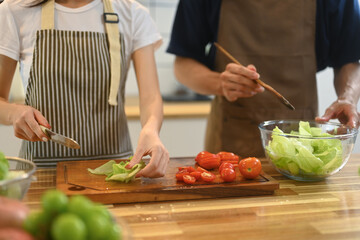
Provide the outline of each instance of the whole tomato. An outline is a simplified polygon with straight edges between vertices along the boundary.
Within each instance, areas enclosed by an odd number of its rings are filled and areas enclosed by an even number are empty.
[[[221,164],[219,168],[219,172],[221,173],[224,168],[229,168],[234,169],[234,165],[228,162],[225,162],[221,163]]]
[[[260,160],[254,157],[250,157],[240,160],[240,161],[238,166],[241,174],[244,178],[249,179],[255,179],[260,174],[262,169]]]
[[[233,182],[236,178],[236,173],[234,169],[232,168],[223,168],[220,174],[221,178],[226,182]]]

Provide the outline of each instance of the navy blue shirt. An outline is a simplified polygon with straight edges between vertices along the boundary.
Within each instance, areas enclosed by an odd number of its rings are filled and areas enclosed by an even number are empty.
[[[345,64],[359,61],[360,57],[360,9],[358,0],[317,0],[316,17],[316,30],[315,49],[317,64],[317,70],[319,71],[329,67],[339,68]],[[167,52],[180,56],[193,58],[211,68],[213,67],[215,56],[215,48],[212,43],[217,41],[218,24],[220,14],[221,0],[180,0],[176,14],[173,26],[170,43],[168,47]],[[205,47],[210,43],[210,48]]]

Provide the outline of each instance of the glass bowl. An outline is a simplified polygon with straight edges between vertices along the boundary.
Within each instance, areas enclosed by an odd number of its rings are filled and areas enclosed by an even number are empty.
[[[350,128],[338,123],[318,123],[314,121],[284,120],[272,120],[263,122],[258,126],[260,130],[262,142],[266,157],[275,168],[279,172],[289,178],[300,181],[320,181],[337,172],[345,165],[349,158],[354,146],[358,131],[359,130]]]
[[[6,157],[9,163],[9,168],[8,179],[0,181],[0,195],[3,196],[15,199],[22,200],[26,193],[31,183],[31,181],[35,179],[33,175],[36,169],[36,165],[32,162],[24,159],[13,157]]]

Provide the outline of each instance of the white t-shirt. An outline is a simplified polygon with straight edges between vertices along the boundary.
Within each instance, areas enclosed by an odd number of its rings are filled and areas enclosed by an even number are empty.
[[[36,38],[36,32],[41,29],[41,6],[31,7],[24,6],[23,0],[5,0],[0,6],[0,54],[7,56],[20,62],[20,70],[24,88],[26,91],[32,61],[34,45]],[[157,48],[161,43],[161,37],[154,22],[150,16],[148,11],[144,6],[133,0],[111,0],[114,12],[119,15],[119,30],[124,36],[127,65],[129,67],[131,56],[134,51],[150,44],[156,44]],[[103,4],[101,0],[95,0],[84,6],[79,8],[68,8],[56,3],[55,4],[55,29],[61,30],[80,31],[91,31],[105,33],[105,28],[103,18]]]

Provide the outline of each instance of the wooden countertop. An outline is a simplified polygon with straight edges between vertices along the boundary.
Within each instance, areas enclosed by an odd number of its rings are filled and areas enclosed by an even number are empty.
[[[324,181],[310,183],[294,181],[286,178],[275,171],[267,162],[263,161],[263,167],[265,171],[280,182],[280,189],[275,191],[275,195],[186,201],[172,201],[166,202],[108,205],[109,209],[120,221],[124,220],[132,231],[134,240],[147,239],[237,239],[268,239],[286,240],[309,239],[322,239],[326,240],[337,239],[360,239],[360,177],[357,172],[360,165],[360,154],[353,154],[344,169]],[[32,209],[39,209],[40,196],[44,191],[55,187],[55,169],[42,169],[37,171],[37,181],[33,182],[24,200]]]
[[[192,118],[207,117],[210,111],[210,107],[211,101],[196,101],[174,102],[167,102],[163,101],[164,118]],[[139,119],[139,100],[137,96],[127,96],[125,100],[125,111],[128,119]]]

